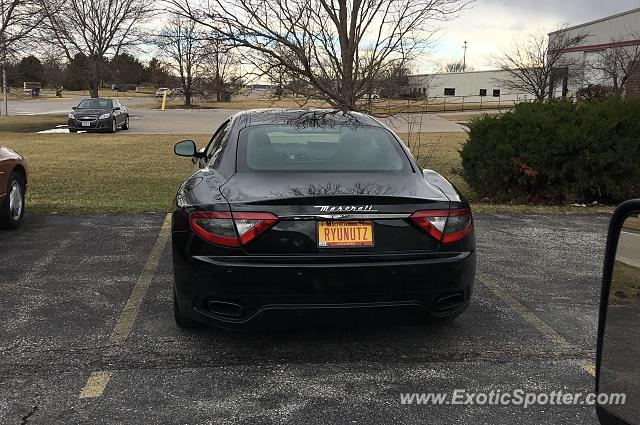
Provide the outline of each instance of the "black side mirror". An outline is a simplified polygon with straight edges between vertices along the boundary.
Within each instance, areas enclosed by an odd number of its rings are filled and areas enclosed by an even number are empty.
[[[114,106],[114,111],[117,111],[121,109],[120,107],[116,106],[115,108]]]
[[[596,360],[596,391],[598,395],[596,410],[601,424],[625,425],[640,424],[640,368],[637,363],[640,356],[640,198],[622,203],[615,211],[610,223],[606,249],[601,293]]]
[[[79,108],[77,106],[73,106],[72,109],[75,110]]]
[[[194,157],[198,155],[196,148],[195,142],[192,140],[184,140],[175,144],[174,149],[174,153],[179,156]]]

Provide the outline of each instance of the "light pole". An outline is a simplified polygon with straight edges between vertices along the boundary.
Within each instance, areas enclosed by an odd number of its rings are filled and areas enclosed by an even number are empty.
[[[464,41],[464,45],[463,47],[464,51],[463,60],[463,72],[466,72],[466,58],[467,46],[468,42],[466,41]]]

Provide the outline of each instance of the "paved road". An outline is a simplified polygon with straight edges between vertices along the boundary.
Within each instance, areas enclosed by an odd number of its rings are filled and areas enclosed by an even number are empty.
[[[400,392],[515,390],[589,392],[593,387],[593,378],[587,371],[594,356],[600,276],[608,216],[539,216],[477,215],[478,273],[473,302],[469,310],[451,325],[423,327],[405,319],[366,317],[338,323],[298,322],[295,328],[276,326],[261,332],[230,333],[218,330],[182,331],[173,324],[170,301],[172,278],[169,246],[164,245],[161,229],[166,216],[159,214],[131,215],[27,215],[23,228],[0,235],[0,424],[153,423],[339,423],[516,423],[520,424],[563,423],[597,424],[593,408],[586,406],[534,406],[527,409],[511,406],[414,406],[400,404]],[[147,293],[131,292],[148,284]]]
[[[187,133],[204,134],[212,133],[230,116],[239,111],[233,110],[151,110],[131,109],[131,128],[129,132],[135,134],[183,134]],[[400,114],[379,119],[397,133],[433,132],[437,133],[448,132],[464,132],[466,128],[456,123],[432,114]]]
[[[77,105],[81,100],[86,98],[86,96],[69,96],[62,98],[50,98],[39,100],[30,99],[24,100],[13,100],[9,101],[9,111],[10,115],[29,115],[52,114],[65,114],[71,111],[72,107]],[[122,96],[118,98],[126,105],[127,103],[144,104],[153,104],[157,102],[154,97],[132,97]]]
[[[128,133],[139,134],[211,134],[230,116],[238,110],[209,109],[177,110],[142,109],[133,107],[130,111],[131,117],[131,128]],[[466,131],[465,127],[433,114],[399,114],[380,119],[387,125],[395,131],[400,133],[417,132],[462,132]],[[67,114],[83,97],[76,96],[62,99],[10,101],[10,107],[11,114],[20,115],[45,114]],[[142,97],[131,98],[121,97],[122,102],[126,105],[157,104],[156,98]]]

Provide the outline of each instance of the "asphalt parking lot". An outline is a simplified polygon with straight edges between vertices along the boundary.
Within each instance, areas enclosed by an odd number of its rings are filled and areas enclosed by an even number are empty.
[[[363,423],[584,423],[598,423],[591,406],[532,406],[527,409],[511,406],[430,406],[402,405],[400,393],[502,390],[590,392],[593,388],[593,371],[600,278],[608,216],[477,215],[478,271],[474,297],[468,311],[451,325],[424,326],[405,319],[390,320],[374,317],[363,321],[322,324],[316,320],[283,329],[277,326],[262,331],[232,332],[217,330],[183,331],[174,325],[171,310],[172,271],[165,214],[129,215],[28,215],[20,230],[0,233],[0,424],[148,423]]]

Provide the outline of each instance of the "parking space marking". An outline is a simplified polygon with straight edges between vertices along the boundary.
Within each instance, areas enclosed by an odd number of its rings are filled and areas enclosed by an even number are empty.
[[[148,257],[144,267],[120,316],[109,339],[109,350],[121,345],[126,341],[137,318],[143,300],[149,288],[170,234],[171,214],[167,214],[161,228],[155,243]],[[111,377],[111,371],[92,371],[84,388],[80,394],[79,398],[91,398],[100,397],[104,391]]]
[[[120,345],[125,342],[128,337],[139,312],[140,307],[153,278],[163,251],[168,239],[170,232],[171,214],[167,214],[156,241],[153,247],[142,272],[127,302],[113,331],[109,340],[109,345]]]
[[[31,284],[40,280],[39,277],[47,267],[53,263],[61,252],[71,245],[71,242],[78,236],[80,232],[76,231],[70,234],[68,238],[60,240],[57,244],[48,249],[45,256],[31,264],[26,273],[21,276],[16,283],[11,286],[18,288],[22,288],[45,291],[48,288],[40,288],[32,287]]]
[[[98,371],[96,372],[92,372],[89,377],[85,386],[80,394],[79,398],[91,398],[100,397],[104,391],[105,388],[110,379],[111,372],[107,371]]]
[[[523,318],[527,322],[534,327],[553,343],[564,349],[571,349],[576,347],[559,334],[550,326],[543,321],[530,310],[522,304],[496,282],[485,274],[478,273],[478,281],[486,287],[495,295]],[[593,362],[585,360],[579,360],[575,362],[585,371],[595,378],[595,366]]]

